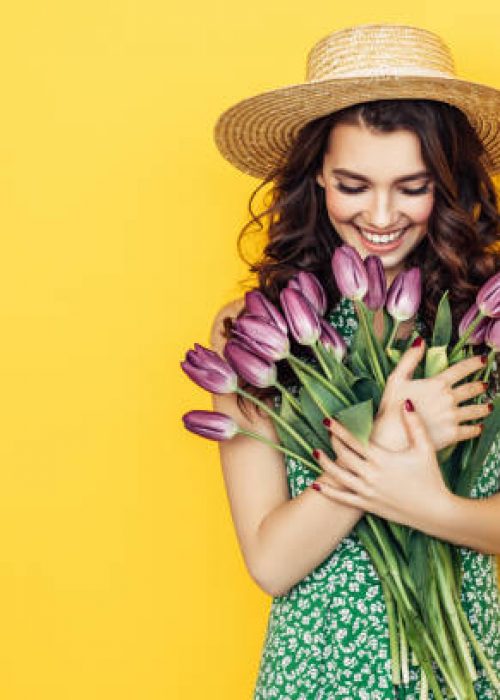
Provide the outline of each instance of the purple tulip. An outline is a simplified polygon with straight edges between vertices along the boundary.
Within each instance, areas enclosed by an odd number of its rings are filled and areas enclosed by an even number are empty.
[[[485,316],[492,318],[500,318],[500,272],[497,272],[482,286],[476,296],[476,302],[478,307]]]
[[[272,302],[266,298],[264,294],[259,290],[255,289],[245,293],[245,308],[248,313],[252,315],[257,315],[266,319],[281,330],[283,333],[287,334],[288,330],[286,322],[282,314]]]
[[[387,288],[385,275],[382,261],[378,255],[370,255],[365,258],[364,263],[368,277],[368,289],[366,294],[363,298],[363,301],[368,308],[375,311],[384,306],[387,295]]]
[[[278,328],[263,317],[250,314],[245,314],[236,320],[233,329],[233,334],[235,338],[242,341],[248,348],[261,357],[275,362],[288,356],[290,351],[290,342],[287,334],[285,334]]]
[[[230,340],[225,344],[224,351],[224,355],[228,362],[238,375],[254,386],[261,388],[265,388],[275,384],[277,377],[277,369],[274,363],[255,354],[243,343],[238,340]]]
[[[237,376],[228,363],[215,352],[196,343],[195,344],[195,350],[190,350],[186,353],[185,360],[179,364],[184,372],[197,384],[203,388],[213,393],[220,394],[225,394],[234,392],[237,387]]]
[[[319,340],[326,348],[333,350],[337,361],[341,362],[343,359],[347,351],[347,344],[341,334],[337,332],[335,328],[322,318],[320,318],[321,334]]]
[[[491,320],[487,317],[482,318],[469,337],[466,342],[471,345],[477,345],[483,343],[485,334],[490,321]],[[468,328],[474,320],[479,312],[479,308],[475,302],[464,315],[460,321],[458,331],[459,337],[463,336]]]
[[[213,411],[197,410],[193,410],[183,415],[182,419],[185,427],[192,432],[203,437],[217,441],[228,440],[234,437],[238,433],[239,428],[236,422],[229,416],[223,413]]]
[[[345,244],[336,248],[332,257],[331,263],[333,272],[338,288],[343,296],[352,299],[362,300],[368,289],[368,275],[363,261],[356,249],[349,245]]]
[[[308,300],[321,317],[325,314],[327,306],[327,298],[324,289],[316,275],[310,272],[300,271],[297,275],[290,279],[287,286],[291,288],[296,289],[301,292]]]
[[[319,318],[314,308],[304,295],[299,291],[290,287],[286,287],[280,291],[280,302],[286,318],[289,327],[292,334],[299,344],[306,345],[313,345],[318,341],[321,330]]]
[[[419,267],[414,267],[407,271],[400,272],[394,279],[387,294],[386,307],[387,311],[393,318],[399,322],[410,319],[417,311],[420,305],[421,299],[421,273]]]
[[[500,352],[500,318],[495,320],[490,320],[487,326],[486,333],[485,332],[484,342],[497,353]]]

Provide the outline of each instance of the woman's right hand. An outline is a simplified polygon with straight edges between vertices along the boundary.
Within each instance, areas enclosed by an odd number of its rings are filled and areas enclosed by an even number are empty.
[[[397,451],[408,447],[408,440],[401,416],[401,403],[409,397],[426,424],[436,452],[452,444],[478,436],[481,432],[481,426],[462,424],[468,421],[485,417],[489,415],[488,403],[459,406],[460,403],[484,393],[485,387],[483,381],[472,381],[464,383],[457,387],[452,386],[468,375],[485,368],[480,356],[476,356],[462,360],[431,378],[413,379],[413,372],[425,354],[425,341],[422,337],[421,345],[408,348],[395,368],[388,378],[370,438],[375,443],[386,449]]]

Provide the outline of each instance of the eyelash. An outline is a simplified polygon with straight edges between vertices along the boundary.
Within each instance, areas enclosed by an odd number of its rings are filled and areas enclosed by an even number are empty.
[[[363,192],[365,188],[364,187],[354,188],[350,188],[340,183],[334,186],[342,192],[352,194],[357,194]],[[425,194],[429,192],[429,185],[427,184],[422,187],[418,189],[414,190],[403,189],[402,192],[405,194],[413,196]]]

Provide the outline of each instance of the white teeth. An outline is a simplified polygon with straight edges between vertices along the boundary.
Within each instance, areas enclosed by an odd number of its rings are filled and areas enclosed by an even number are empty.
[[[404,228],[389,235],[383,235],[381,236],[376,234],[372,234],[362,229],[358,229],[361,233],[363,237],[367,238],[370,241],[376,243],[384,243],[388,242],[393,241],[398,238],[402,235],[405,229]]]

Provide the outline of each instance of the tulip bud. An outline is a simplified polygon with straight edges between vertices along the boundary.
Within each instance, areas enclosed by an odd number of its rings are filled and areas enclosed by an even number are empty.
[[[488,322],[484,338],[484,342],[497,353],[500,352],[500,319],[492,319]]]
[[[317,313],[322,317],[326,311],[327,305],[327,298],[323,287],[317,277],[311,272],[300,271],[296,276],[290,279],[287,286],[301,292],[311,304]]]
[[[233,393],[237,387],[237,377],[235,373],[228,363],[215,352],[196,343],[195,344],[195,350],[190,350],[186,353],[185,360],[179,364],[183,370],[196,384],[212,393],[221,394]]]
[[[368,289],[363,299],[363,301],[368,308],[372,310],[377,310],[384,306],[387,294],[386,281],[382,260],[376,255],[370,255],[365,258],[364,263],[368,277]]]
[[[394,279],[387,294],[386,307],[387,311],[393,318],[399,322],[407,320],[414,316],[420,306],[421,296],[421,273],[419,267],[414,267],[407,271],[400,272]]]
[[[235,421],[229,416],[223,413],[212,411],[198,410],[194,410],[185,414],[182,418],[185,427],[192,432],[203,437],[217,441],[228,440],[238,433],[239,427]]]
[[[484,342],[484,338],[490,319],[486,317],[482,318],[469,337],[466,342],[471,345],[477,345]],[[459,324],[458,331],[459,337],[462,337],[465,333],[467,329],[475,319],[479,312],[479,308],[476,303],[474,303],[463,316]]]
[[[362,300],[368,289],[368,275],[362,259],[356,249],[349,245],[345,244],[336,248],[331,261],[332,269],[337,285],[342,295],[353,300]]]
[[[229,340],[224,347],[224,355],[228,362],[238,375],[252,385],[261,388],[265,388],[275,384],[277,377],[277,369],[274,363],[259,356],[254,353],[243,343],[238,340]]]
[[[233,327],[233,333],[236,339],[240,340],[253,352],[263,358],[275,362],[288,356],[290,349],[289,337],[277,327],[262,317],[250,314],[245,314],[237,319]]]
[[[319,338],[321,330],[318,315],[313,307],[300,291],[286,286],[280,293],[280,302],[286,318],[289,327],[292,334],[298,343],[304,345],[312,345],[316,343]]]
[[[327,349],[332,349],[338,362],[341,362],[343,359],[347,351],[347,345],[344,339],[340,333],[324,319],[320,317],[321,334],[319,340]]]
[[[482,286],[476,296],[476,303],[483,314],[491,318],[500,318],[500,272],[497,272]]]
[[[249,314],[261,316],[279,328],[284,334],[288,334],[288,330],[286,322],[282,314],[277,308],[260,290],[255,289],[245,293],[245,309]]]

